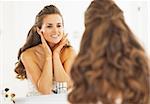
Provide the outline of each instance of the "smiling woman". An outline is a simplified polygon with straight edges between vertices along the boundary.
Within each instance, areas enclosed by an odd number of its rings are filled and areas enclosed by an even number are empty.
[[[31,29],[30,30],[27,37],[26,43],[20,48],[18,56],[18,62],[16,65],[15,71],[17,74],[17,78],[22,79],[28,78],[27,79],[29,83],[30,91],[27,95],[27,96],[31,96],[44,94],[59,93],[66,93],[71,83],[69,75],[71,66],[75,57],[75,53],[74,49],[70,45],[66,35],[64,32],[64,25],[62,16],[60,12],[56,6],[52,5],[47,5],[49,6],[45,6],[37,15],[36,18],[35,23]]]

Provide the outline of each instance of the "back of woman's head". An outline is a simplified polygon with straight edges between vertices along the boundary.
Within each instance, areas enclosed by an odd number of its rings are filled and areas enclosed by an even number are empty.
[[[150,96],[150,90],[149,69],[148,61],[147,57],[143,48],[137,40],[126,24],[123,17],[123,13],[119,7],[111,0],[94,0],[90,5],[85,13],[85,31],[82,38],[80,49],[79,53],[72,67],[71,73],[71,77],[73,81],[73,88],[68,97],[69,101],[73,104],[92,103],[102,102],[102,104],[114,104],[118,102],[123,102],[120,104],[148,104],[148,100]]]
[[[25,51],[27,49],[37,45],[41,43],[40,35],[37,33],[37,27],[40,28],[41,28],[43,21],[44,17],[51,14],[59,14],[62,18],[62,16],[59,10],[56,6],[52,5],[47,5],[49,6],[46,6],[37,14],[35,19],[35,23],[32,27],[28,33],[27,38],[25,43],[20,49],[18,55],[18,61],[15,68],[15,72],[17,73],[17,78],[22,79],[23,79],[27,78],[25,68],[24,70],[24,66],[21,61],[20,58],[21,53]],[[63,18],[62,19],[63,21]]]

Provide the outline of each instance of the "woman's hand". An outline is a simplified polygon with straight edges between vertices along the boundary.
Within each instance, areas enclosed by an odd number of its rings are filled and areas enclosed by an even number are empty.
[[[41,38],[42,45],[47,59],[47,57],[52,57],[52,52],[46,41],[43,36],[43,32],[41,31],[39,32],[38,32]]]
[[[56,47],[53,52],[53,54],[60,54],[60,53],[62,49],[68,42],[67,38],[67,34],[65,35],[64,36],[61,40],[60,42]]]

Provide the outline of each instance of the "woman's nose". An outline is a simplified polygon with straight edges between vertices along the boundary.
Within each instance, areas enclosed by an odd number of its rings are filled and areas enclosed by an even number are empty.
[[[57,27],[53,27],[52,32],[54,33],[58,33],[58,31],[59,31]]]

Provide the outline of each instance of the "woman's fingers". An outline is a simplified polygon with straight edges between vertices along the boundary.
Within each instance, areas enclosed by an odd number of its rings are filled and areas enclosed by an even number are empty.
[[[51,50],[46,41],[43,35],[43,33],[42,31],[40,35],[41,37],[42,45],[45,51],[46,56],[50,56],[49,55],[51,56],[52,54]]]
[[[65,34],[60,43],[61,44],[66,43],[67,39],[67,35],[69,34]]]
[[[40,32],[40,35],[42,43],[47,44],[45,38],[44,40],[43,32]]]
[[[45,40],[43,36],[43,31],[40,31],[42,30],[37,27],[37,31],[41,38],[42,43],[46,41]]]
[[[63,39],[67,39],[68,33],[66,33],[63,38]]]

